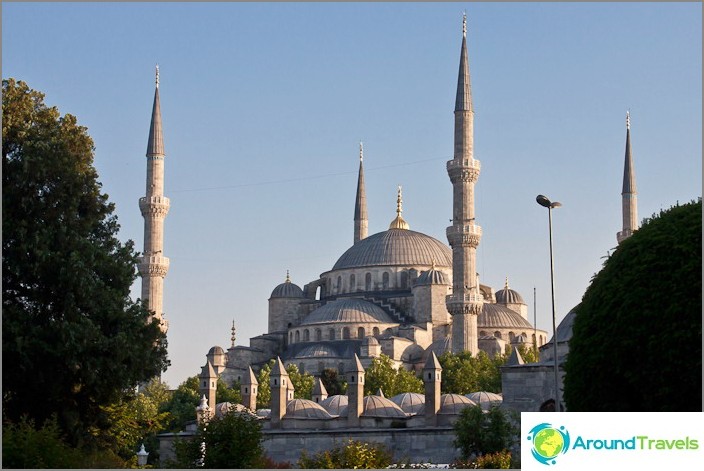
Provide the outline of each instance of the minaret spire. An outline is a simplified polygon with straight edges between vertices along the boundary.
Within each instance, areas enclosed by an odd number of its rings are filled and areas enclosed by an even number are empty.
[[[480,174],[480,162],[473,157],[473,110],[467,49],[466,26],[466,15],[463,15],[463,31],[455,108],[454,159],[447,162],[447,170],[453,186],[453,225],[447,228],[447,237],[453,253],[453,290],[446,300],[448,312],[452,315],[452,352],[470,351],[475,356],[478,352],[477,318],[483,308],[483,297],[480,291],[476,271],[476,251],[482,235],[481,227],[475,224],[474,199],[474,186]]]
[[[637,192],[630,137],[630,111],[626,112],[626,141],[622,196],[622,208],[623,230],[617,233],[617,240],[619,244],[633,233],[638,228],[637,215]]]
[[[359,147],[359,159],[360,161],[354,217],[354,244],[367,237],[368,235],[368,222],[365,185],[364,181],[363,160],[363,144],[360,140]]]
[[[159,93],[159,71],[157,65],[156,69],[155,90],[148,142],[146,155],[147,161],[146,196],[139,199],[139,207],[144,220],[144,252],[138,263],[138,269],[142,279],[142,292],[141,297],[146,303],[153,316],[161,320],[161,328],[165,333],[168,328],[168,322],[164,319],[163,304],[163,282],[169,267],[169,259],[163,256],[163,235],[164,221],[170,206],[170,200],[164,196],[164,151]]]

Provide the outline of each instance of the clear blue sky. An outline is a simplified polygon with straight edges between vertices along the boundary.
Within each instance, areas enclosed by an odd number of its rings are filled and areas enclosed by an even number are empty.
[[[172,366],[163,378],[173,387],[198,372],[211,345],[230,346],[230,324],[235,320],[239,345],[267,329],[267,298],[289,269],[293,281],[301,286],[327,271],[351,244],[359,140],[364,140],[370,234],[385,230],[395,215],[396,186],[403,185],[404,217],[412,228],[445,242],[453,196],[444,163],[453,153],[453,109],[461,40],[461,11],[467,10],[469,55],[475,113],[475,155],[483,164],[477,188],[477,220],[484,232],[477,256],[481,282],[501,289],[506,278],[528,303],[532,319],[533,287],[537,289],[538,327],[551,331],[547,213],[534,200],[539,192],[565,205],[554,213],[557,321],[578,302],[621,230],[621,191],[625,138],[625,112],[630,109],[640,219],[702,195],[702,3],[340,3],[2,3],[2,76],[18,78],[46,94],[46,102],[78,117],[95,141],[95,164],[121,224],[120,237],[143,249],[143,221],[136,201],[145,194],[146,148],[154,86],[154,66],[158,62],[166,154],[165,192],[172,202],[165,226],[165,254],[172,262],[165,284],[165,309],[170,323],[169,350]],[[139,279],[132,294],[139,296]]]

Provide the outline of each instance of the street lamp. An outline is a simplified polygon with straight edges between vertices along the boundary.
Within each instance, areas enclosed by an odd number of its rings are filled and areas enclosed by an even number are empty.
[[[137,457],[138,466],[140,467],[144,467],[147,463],[149,452],[146,451],[143,443],[142,442],[141,449],[136,453]]]
[[[558,202],[551,202],[548,198],[543,195],[538,195],[535,200],[542,206],[548,208],[549,222],[550,263],[551,284],[552,306],[553,341],[554,359],[554,370],[555,382],[556,404],[556,411],[559,412],[561,411],[560,395],[558,377],[558,367],[557,344],[556,326],[555,303],[554,265],[553,256],[552,227],[552,221],[551,212],[553,208],[563,206]]]

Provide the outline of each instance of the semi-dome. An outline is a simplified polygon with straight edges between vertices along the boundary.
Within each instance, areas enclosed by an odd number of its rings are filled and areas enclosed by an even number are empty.
[[[484,303],[482,310],[477,319],[477,325],[486,328],[520,328],[533,329],[532,325],[518,313],[500,304]]]
[[[437,284],[444,285],[448,285],[450,284],[445,274],[441,271],[433,267],[432,269],[425,271],[420,275],[416,281],[416,286],[421,285],[432,285]]]
[[[332,417],[321,405],[313,401],[305,399],[293,399],[287,403],[285,418],[308,419],[331,419]]]
[[[287,271],[286,281],[282,283],[275,287],[271,294],[270,299],[275,298],[303,298],[303,290],[297,285],[291,282],[289,275]]]
[[[301,323],[301,325],[336,323],[356,323],[360,324],[373,323],[377,323],[392,324],[397,323],[380,307],[370,302],[354,298],[344,298],[335,300],[324,305],[310,313]]]
[[[435,262],[437,266],[446,267],[452,267],[452,253],[449,247],[436,239],[421,233],[404,229],[389,229],[389,230],[375,234],[361,240],[347,250],[334,265],[332,271],[337,270],[373,266],[430,266]]]
[[[407,414],[397,405],[389,399],[379,396],[372,395],[364,397],[363,406],[364,411],[362,415],[368,417],[397,418],[406,418]]]
[[[506,279],[505,285],[503,289],[496,291],[495,296],[497,303],[508,304],[525,304],[525,303],[522,297],[517,291],[510,289],[508,283],[508,279]]]
[[[392,397],[390,400],[399,406],[406,414],[418,414],[424,412],[425,400],[424,394],[410,393],[403,393]]]

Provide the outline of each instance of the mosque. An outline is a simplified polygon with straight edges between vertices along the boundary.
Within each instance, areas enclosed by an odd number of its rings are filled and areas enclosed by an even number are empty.
[[[476,265],[476,251],[483,233],[475,216],[474,189],[482,167],[473,152],[473,108],[470,79],[465,18],[463,30],[454,114],[454,156],[445,164],[453,190],[453,219],[446,231],[449,246],[433,237],[412,230],[402,215],[402,191],[398,188],[396,214],[385,231],[369,235],[362,144],[359,150],[359,169],[354,211],[353,244],[319,278],[298,286],[287,275],[285,281],[273,289],[268,301],[268,331],[249,340],[249,346],[235,344],[235,327],[233,321],[231,343],[227,351],[218,345],[210,349],[200,378],[206,378],[206,391],[211,380],[221,378],[230,385],[248,381],[252,372],[278,356],[284,364],[296,364],[301,371],[317,376],[326,368],[336,369],[340,374],[368,367],[372,360],[384,353],[397,365],[420,373],[431,359],[445,352],[485,352],[491,356],[508,351],[510,346],[524,345],[541,347],[541,355],[546,352],[547,333],[529,323],[526,304],[521,295],[506,284],[499,291],[480,283]],[[164,154],[157,70],[156,86],[147,151],[147,194],[138,202],[145,221],[145,248],[138,267],[142,280],[142,297],[166,330],[169,326],[163,316],[163,282],[169,267],[169,259],[163,255],[163,223],[169,208],[169,200],[164,194]],[[623,230],[618,235],[619,243],[637,229],[635,180],[630,151],[630,123],[627,117],[627,141],[623,196]],[[527,369],[516,368],[510,396],[518,410],[539,410],[537,405],[553,396],[554,382],[547,388],[548,379],[542,380],[529,404],[521,399]],[[570,324],[562,329],[570,335],[573,316],[567,316]],[[519,367],[523,362],[513,354],[512,366]]]

